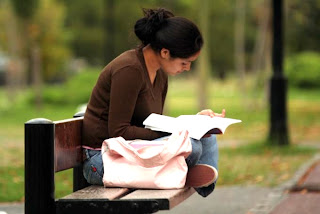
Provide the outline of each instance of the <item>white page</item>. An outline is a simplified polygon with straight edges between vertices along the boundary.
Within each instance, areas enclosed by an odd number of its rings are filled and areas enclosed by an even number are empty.
[[[172,133],[183,130],[188,130],[189,136],[198,140],[209,131],[217,127],[223,134],[227,127],[232,124],[241,122],[241,120],[234,119],[228,118],[214,117],[212,118],[208,116],[202,115],[182,115],[176,118],[163,115],[155,114],[154,113],[149,115],[149,116],[143,123],[145,127],[155,131],[160,131],[165,132]]]
[[[208,116],[204,115],[182,115],[177,118],[179,121],[179,123],[183,125],[189,132],[190,136],[194,138],[199,140],[202,136],[212,129],[217,128],[223,133],[224,133],[227,127],[232,124],[241,122],[241,120],[233,119],[229,118],[215,117],[212,118]]]
[[[176,118],[157,114],[153,113],[149,115],[143,123],[144,126],[145,124],[145,128],[148,128],[155,131],[159,131],[171,133],[175,131],[177,128],[178,127]]]

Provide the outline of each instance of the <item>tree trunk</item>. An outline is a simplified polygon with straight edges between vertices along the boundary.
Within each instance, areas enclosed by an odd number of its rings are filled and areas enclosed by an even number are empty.
[[[41,109],[42,107],[43,102],[42,95],[42,74],[41,70],[42,66],[41,59],[41,55],[39,46],[35,43],[33,43],[31,47],[31,55],[32,61],[31,59],[32,64],[31,69],[32,67],[32,79],[35,96],[35,104],[37,109]]]
[[[114,8],[115,2],[114,0],[104,0],[104,13],[105,11],[104,20],[104,24],[105,38],[104,59],[106,60],[105,63],[109,63],[115,56],[115,19],[114,12],[115,6]]]
[[[8,69],[6,75],[6,86],[7,90],[8,100],[13,101],[16,96],[16,90],[25,86],[26,82],[25,77],[25,70],[23,57],[22,50],[23,49],[22,44],[18,36],[18,27],[17,18],[12,14],[11,5],[4,1],[3,6],[8,9],[5,15],[5,30],[8,40],[8,52],[10,57],[9,62]]]
[[[234,35],[235,41],[235,49],[234,54],[235,64],[235,68],[238,74],[239,80],[239,84],[243,97],[246,97],[246,91],[245,70],[245,10],[245,0],[236,0],[235,15],[235,37]],[[243,102],[246,103],[248,102]]]
[[[265,0],[261,4],[258,9],[258,15],[257,17],[259,25],[255,43],[254,53],[252,58],[251,69],[252,72],[255,76],[255,82],[253,86],[254,95],[255,101],[261,101],[263,105],[267,105],[268,91],[268,87],[264,87],[264,94],[259,100],[258,96],[259,88],[263,85],[269,85],[266,82],[267,75],[271,70],[271,49],[270,45],[271,35],[271,21],[269,1]]]
[[[199,58],[198,77],[199,80],[198,85],[199,91],[198,89],[199,94],[198,99],[199,97],[199,110],[203,109],[208,108],[207,97],[208,99],[208,85],[210,66],[208,53],[209,55],[208,47],[209,39],[208,41],[209,35],[208,36],[209,28],[208,30],[209,26],[208,27],[209,19],[209,0],[202,0],[199,5],[200,5],[199,15],[200,17],[200,26],[204,40],[204,45],[201,51],[201,54]]]

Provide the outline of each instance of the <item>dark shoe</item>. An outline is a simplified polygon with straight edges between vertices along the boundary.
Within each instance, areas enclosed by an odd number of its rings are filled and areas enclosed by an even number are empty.
[[[195,188],[206,187],[213,183],[217,180],[218,176],[218,171],[213,167],[209,165],[205,164],[198,164],[193,167],[189,169],[187,175],[186,182],[185,186],[193,187]]]

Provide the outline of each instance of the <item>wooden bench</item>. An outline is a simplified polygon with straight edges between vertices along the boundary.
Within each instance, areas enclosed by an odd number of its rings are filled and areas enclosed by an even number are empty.
[[[89,185],[83,176],[82,171],[82,151],[81,134],[83,117],[83,113],[77,113],[74,118],[58,121],[53,121],[42,118],[33,119],[25,123],[25,213],[28,214],[46,213],[51,214],[59,214],[66,213],[70,214],[93,213],[97,214],[102,213],[153,213],[162,210],[170,210],[195,192],[192,188],[188,188],[173,190],[150,190],[119,188],[106,188],[99,186]],[[62,198],[55,199],[55,172],[73,168],[73,193]]]

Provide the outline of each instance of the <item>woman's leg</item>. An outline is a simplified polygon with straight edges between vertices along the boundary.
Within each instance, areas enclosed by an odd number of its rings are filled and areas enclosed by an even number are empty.
[[[189,169],[190,168],[196,165],[199,161],[203,152],[203,147],[201,141],[190,138],[192,147],[192,151],[190,155],[186,158],[186,162]]]
[[[192,167],[197,164],[200,159],[200,158],[202,154],[202,145],[201,141],[190,138],[191,143],[192,147],[192,151],[190,155],[186,158],[186,161],[187,165],[189,168]],[[158,141],[167,139],[171,136],[166,136],[164,137],[158,138],[152,141]]]
[[[83,172],[84,176],[88,183],[96,185],[103,185],[103,181],[102,181],[104,170],[103,166],[102,155],[100,150],[96,150],[84,149],[87,159],[84,161],[83,168]]]
[[[201,139],[202,147],[202,154],[198,163],[199,164],[206,164],[210,165],[214,167],[218,170],[218,155],[219,157],[218,151],[218,147],[216,137],[215,135],[211,135],[210,137],[204,138]]]
[[[202,153],[200,158],[197,164],[207,164],[214,167],[218,170],[218,160],[219,154],[216,136],[215,135],[211,135],[211,136],[207,138],[203,138],[200,140],[202,145]],[[196,188],[195,189],[198,193],[200,195],[204,197],[206,197],[212,193],[216,185],[216,180],[215,182],[206,187]]]
[[[218,170],[218,149],[216,137],[215,135],[211,135],[210,137],[201,139],[202,147],[202,154],[197,164],[207,164],[214,167]],[[198,188],[194,189],[202,196],[205,197],[212,193],[215,187],[216,182],[213,183],[207,187]]]

